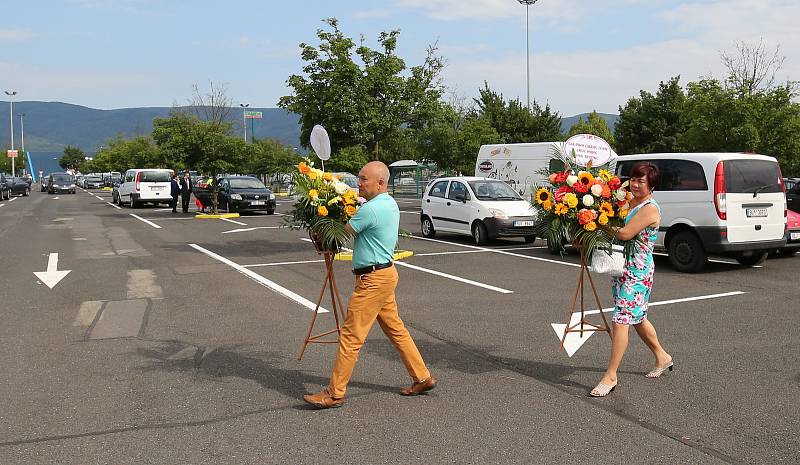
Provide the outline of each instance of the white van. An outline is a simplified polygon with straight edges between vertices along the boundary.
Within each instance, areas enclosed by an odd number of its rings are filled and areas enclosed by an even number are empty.
[[[132,208],[136,208],[142,204],[147,203],[151,203],[155,204],[162,203],[170,204],[172,200],[171,193],[171,179],[173,171],[169,169],[130,169],[126,173],[118,189],[117,201],[120,206],[126,203]]]
[[[563,169],[559,166],[551,166],[551,163],[559,163],[554,159],[554,153],[561,150],[561,142],[540,142],[538,143],[499,144],[484,145],[480,147],[475,166],[475,176],[502,180],[509,184],[520,196],[529,201],[535,187],[547,182],[546,177],[539,173],[544,169],[552,171]],[[612,161],[617,155],[612,150]]]
[[[446,232],[472,236],[477,245],[483,245],[496,237],[523,237],[527,243],[535,241],[536,212],[529,201],[524,200],[506,183],[493,179],[478,177],[446,177],[435,179],[429,183],[423,195],[420,216],[421,231],[424,237],[430,238],[435,236],[437,232]]]
[[[698,272],[706,265],[708,253],[731,256],[744,265],[752,266],[764,260],[770,250],[780,249],[785,245],[786,219],[786,201],[780,168],[776,159],[768,156],[745,153],[664,153],[626,155],[618,157],[616,173],[626,179],[632,166],[639,161],[649,161],[659,168],[661,175],[660,184],[653,193],[661,209],[661,220],[657,245],[666,249],[672,266],[682,272]]]

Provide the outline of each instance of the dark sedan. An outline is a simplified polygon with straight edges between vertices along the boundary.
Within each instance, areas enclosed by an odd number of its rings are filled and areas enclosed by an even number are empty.
[[[83,180],[83,187],[86,189],[98,189],[103,187],[103,181],[100,176],[85,176]]]
[[[11,186],[11,194],[14,195],[28,196],[31,190],[30,186],[25,178],[19,177],[12,177],[8,178]]]
[[[76,191],[75,180],[73,176],[67,173],[54,173],[49,176],[48,180],[47,191],[49,194],[60,193],[66,193],[75,194]]]
[[[0,172],[0,201],[10,198],[11,194],[11,183],[10,179],[6,178],[4,174]]]
[[[276,207],[275,195],[257,178],[249,176],[230,176],[219,179],[219,203],[220,209],[225,209],[231,212],[265,211],[269,214],[273,214]]]

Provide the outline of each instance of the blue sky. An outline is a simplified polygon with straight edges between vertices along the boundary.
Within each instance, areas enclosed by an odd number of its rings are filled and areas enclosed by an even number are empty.
[[[453,99],[470,101],[484,81],[507,97],[526,98],[525,7],[514,0],[271,1],[107,0],[44,0],[6,4],[0,34],[0,88],[17,90],[17,100],[59,101],[103,109],[184,104],[191,95],[193,83],[206,90],[210,81],[223,85],[235,103],[246,102],[255,107],[274,107],[280,96],[287,94],[286,77],[301,70],[298,43],[318,44],[315,33],[326,17],[337,17],[344,34],[357,39],[363,33],[367,44],[375,48],[379,31],[401,29],[398,51],[410,67],[423,61],[427,45],[436,43],[447,64],[443,77]],[[568,116],[592,110],[611,113],[642,89],[653,91],[661,80],[680,74],[684,84],[701,76],[724,76],[719,51],[733,51],[736,41],[758,42],[762,38],[770,49],[779,44],[786,61],[778,78],[800,80],[800,39],[796,22],[800,15],[800,0],[540,0],[530,8],[531,77],[533,98]]]

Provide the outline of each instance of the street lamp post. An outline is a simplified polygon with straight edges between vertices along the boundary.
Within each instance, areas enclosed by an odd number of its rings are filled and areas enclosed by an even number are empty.
[[[10,119],[11,141],[11,150],[14,150],[14,140],[13,117],[13,97],[18,93],[15,91],[5,91],[5,94],[9,96],[10,106]],[[12,157],[12,177],[16,176],[15,175],[15,158]]]
[[[518,0],[520,4],[525,5],[526,7],[526,63],[527,73],[526,77],[527,87],[527,107],[530,112],[531,105],[530,76],[530,52],[529,29],[529,6],[535,4],[537,0]]]
[[[247,142],[247,138],[246,117],[246,109],[251,104],[241,104],[240,102],[239,106],[243,108],[243,120],[244,134],[244,138],[245,142]]]
[[[25,113],[19,114],[20,119],[21,137],[21,150],[24,158],[26,155],[24,141],[24,118],[25,114],[23,114]]]

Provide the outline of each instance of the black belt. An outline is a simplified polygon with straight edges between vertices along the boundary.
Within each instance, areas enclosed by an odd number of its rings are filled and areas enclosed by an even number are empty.
[[[354,269],[352,271],[354,275],[361,275],[373,272],[374,271],[387,268],[392,266],[394,262],[388,262],[383,264],[371,265],[366,267]]]

